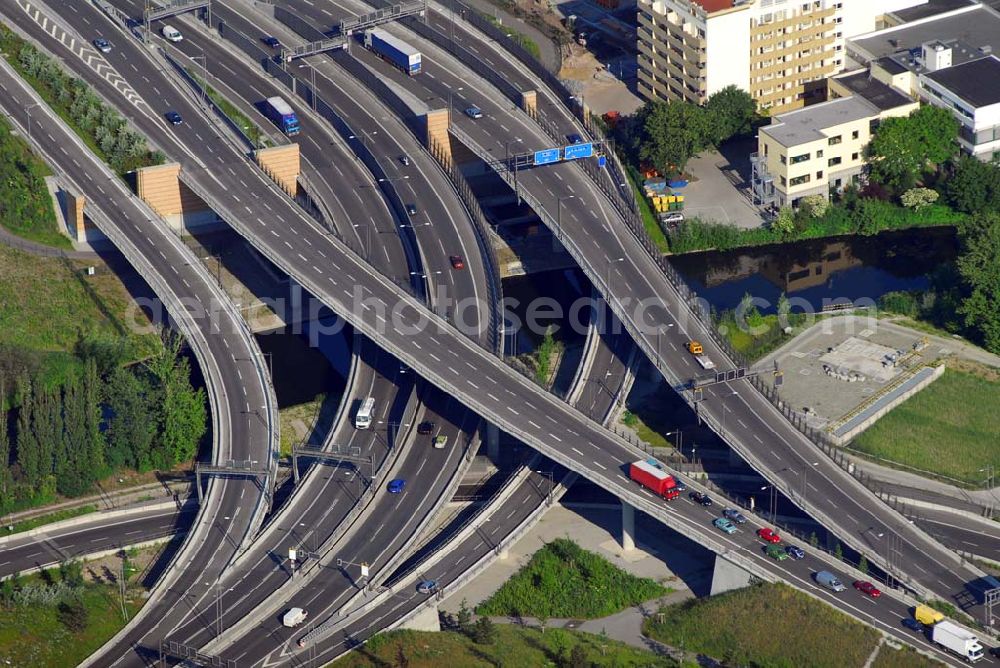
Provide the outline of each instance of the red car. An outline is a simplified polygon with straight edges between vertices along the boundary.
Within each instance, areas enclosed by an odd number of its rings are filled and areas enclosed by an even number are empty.
[[[465,265],[462,256],[458,255],[453,255],[449,257],[453,269],[459,270],[464,269]]]
[[[881,591],[868,581],[855,581],[853,584],[854,588],[872,598],[879,598],[881,595]]]
[[[759,538],[770,543],[779,543],[781,539],[780,535],[771,528],[761,528],[756,532]]]

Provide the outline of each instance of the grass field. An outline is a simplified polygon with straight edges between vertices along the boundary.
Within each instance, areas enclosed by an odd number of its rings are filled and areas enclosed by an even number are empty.
[[[677,447],[677,435],[672,435],[669,440],[665,435],[675,430],[677,426],[670,412],[663,410],[663,405],[675,397],[674,390],[662,382],[654,392],[636,401],[629,401],[621,419],[622,423],[635,430],[638,438],[650,446],[656,448]]]
[[[961,480],[974,485],[983,483],[986,475],[978,470],[997,463],[996,434],[1000,433],[1000,375],[986,367],[965,363],[949,363],[949,367],[940,378],[893,410],[855,440],[852,447],[865,453],[898,463]]]
[[[30,530],[41,526],[92,513],[97,511],[96,507],[92,505],[86,505],[78,507],[62,510],[14,523],[12,531],[8,529],[6,523],[0,530],[0,536],[5,536]]]
[[[325,394],[319,394],[311,401],[279,409],[280,433],[280,456],[290,456],[294,445],[299,445],[301,440],[297,427],[303,424],[307,430],[313,425],[325,398]]]
[[[850,668],[863,666],[880,639],[875,630],[808,596],[782,584],[756,585],[705,599],[697,599],[663,609],[663,614],[647,619],[643,626],[646,635],[669,645],[706,654],[728,665],[753,666],[775,668]]]
[[[913,649],[905,646],[897,651],[884,643],[872,664],[871,668],[933,668],[946,665],[941,662],[919,653]]]
[[[57,605],[0,605],[0,664],[12,666],[44,666],[48,668],[72,668],[116,633],[124,625],[116,585],[88,583],[80,589],[80,598],[88,612],[86,628],[73,633],[60,621]],[[141,606],[142,599],[135,593],[127,606],[131,618]],[[25,580],[38,580],[34,576]]]
[[[126,321],[132,299],[119,279],[109,271],[89,277],[83,274],[84,263],[72,262],[57,258],[42,258],[0,245],[0,346],[4,345],[46,352],[71,352],[81,335],[114,338],[126,336],[134,347],[135,358],[140,357],[156,349],[159,339],[156,333],[136,334]],[[144,317],[140,321],[144,326],[147,322]]]
[[[571,540],[563,538],[553,541],[537,552],[527,564],[476,610],[479,615],[497,616],[501,615],[546,618],[564,618],[587,619],[608,616],[629,607],[668,593],[669,589],[651,579],[635,577],[618,568],[600,556],[582,549]]]
[[[441,666],[452,668],[481,668],[499,667],[520,668],[536,666],[562,666],[579,665],[623,668],[670,667],[678,665],[672,660],[595,635],[560,629],[539,630],[497,624],[497,639],[491,644],[476,644],[465,636],[455,632],[436,633],[408,631],[395,631],[377,636],[368,644],[357,649],[333,664],[338,668],[384,668],[388,666],[406,666],[410,668],[437,668]],[[586,663],[576,664],[567,662],[575,646],[583,648]]]
[[[70,240],[59,231],[53,203],[43,179],[52,173],[46,164],[31,152],[25,140],[13,134],[7,121],[0,118],[0,225],[14,234],[25,239],[60,248],[72,248]]]

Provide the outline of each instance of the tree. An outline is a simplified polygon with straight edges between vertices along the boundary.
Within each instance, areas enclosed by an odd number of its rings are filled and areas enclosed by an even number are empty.
[[[977,231],[963,235],[963,250],[957,261],[959,272],[967,290],[967,295],[959,307],[959,313],[964,319],[965,326],[974,333],[984,346],[992,352],[1000,352],[1000,309],[996,308],[1000,300],[1000,215],[992,214],[985,217]]]
[[[756,103],[748,92],[732,84],[710,95],[705,106],[711,121],[711,141],[717,145],[735,136],[747,134],[752,130],[752,122],[756,109]]]
[[[141,471],[152,468],[152,446],[159,420],[150,417],[159,415],[150,399],[151,391],[148,377],[135,374],[119,366],[110,375],[106,388],[108,409],[111,415],[107,427],[107,460],[113,469],[131,467]]]
[[[651,102],[645,124],[645,138],[640,153],[642,158],[649,161],[662,173],[668,174],[682,171],[689,159],[707,146],[711,137],[711,125],[705,109],[691,103],[680,101],[667,102]]]
[[[861,555],[858,566],[858,570],[862,573],[866,575],[869,573],[869,565],[865,555]]]
[[[835,546],[834,553],[835,558],[842,561],[844,557],[843,550],[841,545],[838,541]]]
[[[941,163],[953,156],[956,150],[959,123],[948,110],[931,105],[924,105],[908,116],[885,119],[876,130],[868,146],[867,151],[871,166],[871,180],[901,191],[910,188],[928,165]]]
[[[75,633],[82,631],[87,627],[89,620],[89,612],[79,597],[75,596],[68,601],[59,604],[58,609],[58,617],[60,621],[66,628]]]
[[[25,376],[19,379],[19,394],[21,401],[16,422],[16,460],[24,480],[28,487],[33,490],[40,486],[42,476],[40,450],[32,425],[33,420],[32,413],[34,406],[32,386]]]
[[[983,162],[970,156],[964,156],[957,163],[954,172],[946,183],[946,194],[951,204],[956,208],[967,213],[976,214],[992,210],[1000,210],[1000,166]]]
[[[810,218],[821,218],[825,215],[829,208],[829,201],[826,196],[819,194],[815,194],[802,197],[799,203],[799,210],[803,216]]]
[[[472,629],[472,615],[467,603],[467,599],[463,599],[460,604],[456,620],[459,631],[465,635],[469,635]]]
[[[491,644],[496,640],[497,632],[496,626],[489,617],[483,616],[478,618],[473,626],[471,637],[478,644]]]
[[[81,587],[84,582],[82,565],[79,561],[73,560],[61,562],[59,567],[61,579],[69,586],[75,589]]]
[[[916,187],[918,188],[912,188],[906,191],[901,195],[900,200],[904,207],[911,208],[916,210],[933,203],[937,201],[939,197],[938,191],[928,188]]]
[[[791,207],[786,206],[780,209],[775,219],[771,224],[771,228],[784,235],[789,235],[795,232],[795,227],[794,212]]]
[[[810,544],[813,548],[818,547],[819,541],[818,542],[818,537],[815,532],[812,532],[810,536]]]

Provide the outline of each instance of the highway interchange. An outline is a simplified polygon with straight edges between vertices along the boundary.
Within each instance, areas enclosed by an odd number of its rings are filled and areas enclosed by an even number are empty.
[[[592,478],[635,504],[713,546],[724,543],[727,549],[744,552],[747,559],[762,559],[753,540],[703,535],[710,532],[701,507],[662,507],[631,486],[621,471],[622,464],[637,457],[634,450],[592,422],[585,409],[582,414],[542,392],[489,355],[482,345],[457,334],[444,320],[423,312],[420,303],[398,288],[399,281],[386,280],[372,267],[303,215],[233,151],[230,140],[220,137],[219,125],[205,118],[194,99],[178,90],[141,48],[120,32],[113,36],[119,73],[127,66],[142,72],[137,78],[127,77],[142,97],[181,111],[187,123],[174,129],[149,114],[128,113],[134,122],[172,157],[184,164],[185,178],[201,180],[224,218],[311,293],[378,344],[389,349],[411,369],[451,396],[443,404],[428,397],[425,402],[441,407],[437,423],[448,421],[458,431],[476,430],[461,415],[468,412],[454,401],[458,396],[475,412],[550,456]],[[650,299],[649,317],[659,335],[639,334],[646,350],[669,350],[663,361],[680,366],[672,382],[694,374],[690,358],[677,352],[686,336],[701,334],[698,323],[684,317],[687,308],[621,228],[613,209],[575,165],[560,165],[521,174],[521,183],[549,210],[564,208],[561,233],[568,237],[590,240],[603,254],[605,265],[583,262],[597,288],[610,291],[612,302],[620,307],[624,297]],[[820,514],[839,518],[833,529],[847,528],[843,539],[868,551],[876,561],[889,555],[895,567],[942,596],[957,600],[976,572],[958,564],[945,550],[874,499],[831,464],[826,462],[817,475],[810,476],[807,506],[822,509]],[[805,461],[796,448],[808,443],[743,380],[732,385],[737,394],[709,392],[702,413],[713,418],[725,433],[722,420],[763,444],[765,435],[771,447],[755,447],[754,456],[784,464],[764,466],[763,474],[789,482],[787,489],[799,489],[797,478]],[[502,152],[505,143],[497,138],[516,134],[533,149],[548,141],[526,116],[513,111],[499,95],[478,87],[475,102],[486,114],[480,123],[454,114],[458,126],[479,144]],[[409,88],[413,97],[445,99],[448,91],[476,78],[455,62],[446,67],[428,66],[427,77],[404,78],[368,53],[354,49],[359,60],[399,87]],[[439,259],[451,252],[435,235],[439,227],[456,232],[449,245],[461,245],[468,260],[477,257],[466,226],[449,215],[435,218],[424,234],[441,246]],[[422,318],[432,322],[432,329],[416,337],[403,335],[386,324],[391,304],[405,303],[399,317],[404,325]],[[64,53],[67,63],[117,104],[123,104],[114,88],[94,70],[86,68],[74,54]],[[837,603],[862,617],[872,617],[898,634],[899,611],[884,604],[874,613],[838,599]],[[384,155],[423,154],[406,132],[395,125],[373,136],[399,136],[405,144],[387,145]],[[429,513],[441,502],[441,475],[416,492]],[[809,587],[807,569],[814,566],[809,559],[781,569],[780,576]],[[90,4],[80,4],[67,11],[107,30],[114,29]],[[13,11],[7,17],[42,43],[48,38],[26,14]],[[874,536],[889,530],[900,536],[899,550],[886,555]],[[369,305],[358,308],[341,282],[364,285]],[[418,466],[424,454],[417,443],[402,446],[406,466]],[[408,536],[392,534],[402,543],[387,542],[373,552],[373,562],[405,542]],[[413,195],[423,208],[442,198],[422,194],[414,188]],[[319,167],[314,178],[322,178],[324,151],[317,152],[309,163]],[[344,594],[331,590],[322,606],[334,606],[343,600]],[[251,73],[245,82],[229,81],[234,90],[253,90]],[[135,641],[127,640],[109,651],[123,657]],[[428,46],[429,61],[448,62],[444,53]],[[370,208],[361,197],[342,197],[363,212]],[[574,127],[556,105],[547,111],[543,111]],[[205,623],[184,638],[201,643]],[[261,206],[273,212],[273,217],[251,219]],[[226,615],[242,616],[241,609],[226,602]],[[372,503],[398,504],[400,500],[383,495]],[[254,207],[244,205],[238,194],[252,193]],[[429,254],[435,243],[420,241],[420,252]],[[479,295],[472,277],[467,288],[453,287]],[[203,606],[214,603],[207,588],[201,599]],[[779,569],[764,560],[759,567],[772,573]],[[212,52],[221,64],[232,55]],[[356,97],[335,92],[330,83],[331,98]],[[247,650],[266,654],[266,647],[254,645]],[[722,361],[721,352],[709,345],[709,353]],[[371,247],[362,243],[363,255],[372,256]],[[241,65],[234,62],[225,66],[235,73]],[[387,266],[398,267],[386,250]],[[62,46],[53,42],[45,47],[57,52]],[[559,197],[578,201],[559,206]],[[445,211],[462,210],[454,201]],[[269,635],[261,634],[255,640],[264,644]],[[353,163],[345,154],[340,165]],[[373,230],[384,229],[372,218]],[[245,208],[251,216],[233,214]],[[131,639],[143,633],[134,627]],[[507,59],[493,55],[508,68]],[[348,219],[359,220],[364,217],[347,214]],[[273,617],[268,631],[275,632]]]

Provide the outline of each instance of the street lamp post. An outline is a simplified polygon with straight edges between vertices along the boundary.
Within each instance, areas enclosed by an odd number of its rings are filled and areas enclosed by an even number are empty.
[[[25,109],[27,116],[27,133],[29,145],[31,142],[31,109],[36,107],[41,106],[41,103],[34,103],[27,106]]]
[[[607,291],[607,297],[610,301],[611,295],[611,267],[613,263],[626,261],[624,257],[622,257],[613,259],[609,258],[607,260],[607,269],[606,282],[605,286]]]
[[[546,504],[551,504],[552,500],[552,496],[554,491],[554,477],[552,471],[536,470],[535,473],[539,474],[548,479],[548,486],[546,494]]]
[[[189,58],[193,61],[201,60],[203,76],[203,82],[201,87],[202,91],[202,101],[204,106],[208,107],[207,100],[208,74],[207,71],[207,55],[203,53],[202,55],[192,56]]]
[[[677,443],[676,448],[683,456],[683,431],[679,428],[664,434],[664,437],[677,436]]]
[[[575,195],[571,195],[569,196],[561,197],[557,198],[557,232],[560,239],[562,235],[561,224],[561,210],[563,201],[570,199],[575,198]]]
[[[364,226],[364,228],[366,235],[366,242],[364,250],[365,254],[365,259],[370,262],[370,253],[371,243],[370,239],[371,227],[369,226]],[[353,228],[357,229],[363,226],[361,224],[353,224]]]
[[[306,67],[310,68],[311,80],[310,98],[313,111],[316,111],[317,107],[316,100],[316,85],[315,78],[316,70],[310,63],[305,63],[298,66],[298,69],[302,69]]]
[[[774,524],[776,520],[776,502],[777,492],[776,487],[772,484],[761,486],[760,491],[770,490],[769,491],[770,511],[771,523]]]

